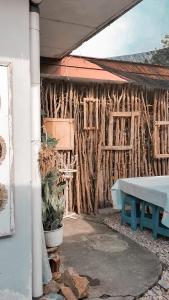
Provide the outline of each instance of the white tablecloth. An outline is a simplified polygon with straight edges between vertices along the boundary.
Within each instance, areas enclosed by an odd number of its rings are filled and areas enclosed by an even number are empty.
[[[121,209],[122,207],[122,197],[124,197],[124,193],[126,193],[135,197],[151,203],[163,208],[164,212],[162,220],[162,224],[163,224],[168,227],[169,227],[169,176],[157,176],[153,177],[141,177],[122,179],[117,180],[111,189],[112,195],[113,204],[115,209]]]

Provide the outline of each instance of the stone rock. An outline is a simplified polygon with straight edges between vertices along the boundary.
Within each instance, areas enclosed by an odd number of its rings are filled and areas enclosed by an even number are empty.
[[[70,287],[73,292],[78,299],[81,299],[87,297],[89,292],[89,282],[86,277],[79,276],[79,274],[72,268],[68,268],[68,269],[64,271],[63,277],[64,283],[66,286]]]
[[[55,293],[59,292],[60,289],[58,285],[55,280],[51,280],[47,285],[44,285],[44,294],[46,295],[51,293]]]
[[[165,280],[160,280],[158,283],[163,289],[168,290],[169,288],[169,281]]]
[[[48,294],[47,296],[44,296],[38,300],[64,300],[65,299],[62,295],[54,293],[50,293],[52,294]]]
[[[49,261],[52,273],[56,272],[60,272],[59,271],[61,263],[60,257],[58,254],[53,257],[51,258],[50,259]]]
[[[61,288],[61,292],[65,298],[67,300],[77,300],[76,296],[74,294],[70,288],[65,286],[62,286]]]
[[[58,253],[59,251],[59,247],[55,246],[57,247],[53,247],[47,248],[48,255],[49,254]]]
[[[53,280],[58,281],[56,282],[61,282],[62,280],[62,274],[59,272],[56,272],[52,273],[52,276]]]

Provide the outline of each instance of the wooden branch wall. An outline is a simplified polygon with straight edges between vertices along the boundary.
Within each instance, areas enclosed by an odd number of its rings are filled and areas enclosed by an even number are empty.
[[[78,154],[78,158],[77,167],[78,171],[70,188],[71,200],[71,205],[70,210],[74,210],[80,213],[96,213],[99,207],[104,207],[110,204],[111,198],[110,189],[114,181],[119,178],[142,176],[164,175],[169,174],[169,159],[156,159],[154,156],[154,146],[156,141],[159,144],[158,149],[159,153],[169,153],[169,126],[163,126],[155,137],[154,130],[154,121],[169,121],[169,95],[168,91],[162,91],[158,90],[149,92],[141,86],[127,85],[93,84],[95,83],[84,84],[59,81],[47,79],[43,79],[42,84],[42,115],[48,118],[74,118],[75,124],[75,137],[74,154]],[[123,114],[118,117],[115,115],[110,123],[110,116],[113,112],[134,112],[134,114]],[[72,152],[67,150],[67,159],[71,159]],[[130,135],[133,134],[132,144],[129,148]],[[113,141],[110,145],[111,129]],[[112,144],[115,148],[111,149]],[[91,101],[87,99],[96,99]],[[90,119],[94,118],[94,122]]]

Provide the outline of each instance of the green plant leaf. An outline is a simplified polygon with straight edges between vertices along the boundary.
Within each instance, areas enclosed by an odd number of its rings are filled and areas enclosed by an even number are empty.
[[[66,185],[63,181],[61,177],[60,173],[54,172],[49,172],[46,176],[42,181],[42,211],[43,225],[45,230],[50,230],[55,229],[60,227],[63,218],[65,203],[64,190]]]

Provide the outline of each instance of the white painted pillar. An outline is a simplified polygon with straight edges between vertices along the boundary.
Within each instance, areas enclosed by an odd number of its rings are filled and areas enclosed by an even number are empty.
[[[32,230],[32,270],[32,288],[33,298],[38,298],[43,294],[42,283],[42,221],[41,198],[41,182],[39,170],[38,160],[39,152],[41,141],[41,123],[40,114],[41,110],[40,99],[40,41],[39,18],[39,13],[38,6],[30,6],[30,44],[31,66],[31,110],[32,138],[31,142],[32,146]]]

